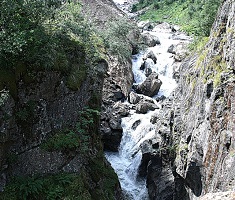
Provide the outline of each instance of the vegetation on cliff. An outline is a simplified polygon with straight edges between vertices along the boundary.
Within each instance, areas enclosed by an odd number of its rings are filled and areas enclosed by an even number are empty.
[[[77,1],[51,0],[33,0],[29,1],[23,0],[2,0],[0,7],[1,16],[0,21],[0,95],[1,113],[0,128],[10,120],[12,126],[18,127],[13,136],[9,134],[8,126],[1,136],[0,155],[0,172],[2,173],[2,163],[6,163],[8,167],[6,171],[8,184],[0,195],[0,199],[12,200],[17,199],[96,199],[97,195],[101,199],[115,199],[115,193],[120,187],[116,174],[104,158],[100,136],[98,132],[99,128],[99,112],[101,101],[101,92],[103,73],[101,78],[97,78],[104,69],[96,69],[105,58],[106,50],[112,47],[115,43],[111,41],[109,33],[107,33],[108,43],[104,42],[105,37],[101,37],[88,20],[81,15],[81,5]],[[34,173],[17,176],[17,171],[14,175],[10,174],[14,169],[19,156],[38,147],[41,155],[49,155],[51,152],[62,155],[67,159],[65,166],[78,155],[82,166],[79,172],[75,170],[64,174],[62,167],[50,173]],[[50,133],[41,133],[37,138],[32,127],[44,117],[39,111],[40,104],[38,99],[42,100],[45,93],[49,91],[53,92],[53,98],[49,100],[44,97],[45,109],[46,116],[53,101],[64,99],[57,96],[67,94],[74,104],[73,117],[78,119],[76,126],[71,121],[75,119],[63,119],[63,125],[64,129],[58,130],[61,125],[53,126],[49,118],[41,123],[39,129],[42,130],[45,124],[51,127]],[[56,79],[55,88],[52,78],[50,80],[52,87],[42,86],[44,91],[35,95],[22,91],[26,97],[26,102],[22,102],[19,86],[34,90],[35,85],[39,86],[46,76]],[[12,115],[3,119],[3,108],[10,97],[13,97]],[[87,92],[83,98],[87,98],[85,102],[74,103],[74,98],[78,101],[79,91],[87,78],[87,89],[83,93]],[[4,154],[7,147],[10,155],[8,160]],[[67,87],[60,88],[56,85],[63,86],[64,81]],[[115,50],[119,55],[123,49]],[[54,91],[58,88],[67,92]],[[99,85],[94,89],[89,85]],[[18,148],[21,144],[21,138],[25,143]],[[69,112],[67,106],[63,112]],[[14,156],[13,162],[7,162]],[[11,139],[11,144],[4,146]],[[13,144],[18,147],[12,150]],[[120,41],[117,45],[123,46]],[[88,105],[90,109],[84,107]],[[57,163],[52,163],[57,166]]]
[[[63,1],[40,1],[36,0],[28,1],[21,0],[21,1],[10,0],[8,1],[3,1],[0,8],[1,12],[0,27],[1,27],[0,36],[1,47],[0,48],[0,69],[1,73],[0,82],[0,90],[6,88],[10,90],[12,96],[16,96],[17,89],[16,82],[22,79],[26,82],[32,82],[36,75],[33,72],[40,70],[56,70],[67,74],[67,83],[70,88],[75,90],[79,88],[86,76],[87,71],[90,65],[101,58],[102,48],[102,44],[92,29],[91,25],[80,15],[80,5],[77,3],[71,3]]]

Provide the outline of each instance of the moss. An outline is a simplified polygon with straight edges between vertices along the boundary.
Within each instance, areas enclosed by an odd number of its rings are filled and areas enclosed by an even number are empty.
[[[77,174],[59,173],[61,174],[46,176],[20,177],[14,178],[7,186],[4,192],[0,194],[0,198],[4,200],[18,200],[35,199],[33,200],[50,199],[54,200],[57,199],[63,199],[74,200],[72,199],[81,200],[90,200],[91,198],[87,186],[85,177],[84,172]]]
[[[213,82],[214,82],[214,86],[217,87],[221,82],[221,73],[218,72],[214,77]]]
[[[97,198],[97,194],[99,194],[100,199],[109,200],[115,199],[114,196],[114,194],[116,190],[119,186],[119,183],[118,178],[111,166],[104,161],[105,158],[102,156],[98,157],[94,158],[96,159],[92,159],[89,165],[89,170],[88,172],[91,176],[92,180],[96,182],[98,184],[96,190],[91,192],[92,198],[92,199],[96,199]]]
[[[88,200],[95,199],[99,198],[99,200],[110,200],[115,199],[114,196],[116,190],[119,186],[119,184],[117,176],[113,170],[105,161],[103,156],[93,158],[87,167],[81,170],[80,173],[61,173],[54,175],[39,176],[17,177],[13,178],[2,193],[0,193],[0,199],[5,200],[21,200],[32,199],[37,200],[46,199],[83,200]]]
[[[88,104],[90,108],[100,111],[101,104],[102,98],[101,94],[96,93],[98,92],[94,92],[91,94],[91,98],[89,100]]]
[[[205,59],[208,54],[208,50],[204,50],[199,56],[196,62],[195,67],[197,69],[198,69],[202,66]]]
[[[79,67],[81,68],[74,70],[76,71],[72,71],[70,75],[68,76],[67,85],[70,89],[75,91],[80,89],[80,88],[82,84],[85,80],[87,76],[87,72],[85,68],[86,67]]]
[[[41,147],[42,147],[42,149],[49,151],[66,151],[73,150],[79,147],[80,145],[80,140],[81,142],[79,135],[71,131],[65,131],[56,134],[52,137],[47,140]]]

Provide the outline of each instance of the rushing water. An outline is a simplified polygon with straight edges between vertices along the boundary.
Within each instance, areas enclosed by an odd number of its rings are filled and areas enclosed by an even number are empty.
[[[135,200],[149,200],[146,185],[146,180],[138,178],[138,168],[140,164],[142,156],[140,145],[146,140],[155,137],[155,127],[150,121],[151,116],[160,110],[150,111],[145,114],[137,114],[134,109],[131,109],[128,117],[122,118],[123,135],[119,149],[119,152],[106,152],[105,155],[118,175],[121,186],[128,199]],[[164,25],[157,26],[149,33],[158,37],[161,43],[161,44],[147,49],[146,51],[133,56],[132,63],[132,67],[136,84],[142,83],[146,78],[145,73],[140,68],[141,64],[146,53],[152,50],[157,57],[157,63],[150,68],[159,74],[159,79],[163,82],[159,92],[152,98],[156,104],[155,97],[165,95],[163,96],[168,97],[177,85],[176,81],[173,78],[173,71],[174,59],[172,54],[167,52],[168,48],[173,44],[175,45],[183,41],[182,38],[185,39],[185,35],[179,35],[178,39],[174,39],[169,25],[163,24]],[[133,129],[133,125],[138,119],[140,122],[136,129]],[[125,0],[115,0],[115,3],[124,4]],[[127,102],[124,103],[128,104],[132,106]],[[149,96],[144,98],[150,98]]]
[[[106,152],[106,157],[116,172],[118,176],[123,190],[127,195],[128,199],[139,200],[147,200],[148,196],[145,181],[147,180],[142,180],[137,177],[138,168],[140,164],[142,156],[140,148],[141,143],[146,140],[154,137],[155,130],[154,126],[150,121],[151,116],[156,112],[160,112],[158,110],[150,111],[146,114],[139,114],[135,113],[135,110],[131,110],[129,117],[122,118],[123,135],[119,149],[119,152],[115,153],[111,152]],[[157,36],[160,40],[161,44],[147,49],[147,52],[151,50],[152,50],[157,57],[157,64],[153,65],[151,69],[159,74],[159,78],[163,83],[159,92],[156,96],[164,96],[168,97],[177,85],[176,81],[172,78],[173,74],[173,69],[174,59],[172,54],[167,52],[170,45],[174,44],[178,44],[182,40],[176,40],[172,39],[172,33],[170,28],[165,28],[159,27],[150,32],[150,33]],[[133,56],[133,61],[132,59],[133,67],[132,66],[135,79],[135,84],[139,84],[143,82],[146,78],[145,74],[140,68],[144,56],[146,52],[141,53]],[[142,121],[135,130],[131,126],[138,120]]]

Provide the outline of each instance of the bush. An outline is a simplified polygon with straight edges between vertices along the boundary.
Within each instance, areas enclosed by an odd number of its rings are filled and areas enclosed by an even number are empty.
[[[128,37],[130,33],[135,31],[136,28],[128,19],[124,18],[120,18],[120,19],[113,21],[111,21],[108,25],[106,30],[102,30],[102,32],[98,32],[103,39],[104,44],[109,53],[110,53],[117,56],[120,62],[122,62],[127,59],[131,58],[131,49],[130,45],[136,45],[137,41],[131,40]]]
[[[68,84],[74,89],[79,89],[87,70],[92,62],[96,62],[101,57],[100,48],[102,49],[102,44],[96,46],[98,38],[94,36],[95,34],[91,25],[88,21],[81,16],[79,3],[61,0],[56,1],[52,0],[44,0],[46,1],[36,0],[29,1],[21,0],[2,0],[0,10],[1,14],[0,25],[0,40],[1,44],[0,49],[0,71],[7,71],[7,77],[14,77],[14,81],[0,76],[0,89],[7,88],[15,97],[17,92],[17,87],[11,83],[17,83],[19,79],[33,71],[42,70],[56,70],[65,72],[68,77]],[[74,72],[81,73],[81,77]],[[78,63],[82,65],[74,65]]]

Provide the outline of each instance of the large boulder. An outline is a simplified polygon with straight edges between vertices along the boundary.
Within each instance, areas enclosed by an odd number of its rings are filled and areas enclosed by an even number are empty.
[[[152,31],[155,25],[153,22],[147,21],[142,21],[137,24],[139,28],[143,31]]]
[[[143,33],[142,35],[144,44],[145,44],[150,47],[154,47],[155,45],[159,45],[160,43],[160,41],[158,37],[150,34],[151,33]]]
[[[152,72],[152,68],[154,67],[154,61],[150,58],[148,58],[145,60],[144,61],[141,65],[140,70],[144,70],[144,72],[147,78]]]
[[[154,64],[154,61],[152,59],[148,58],[147,57],[141,65],[140,70],[144,70],[148,68],[153,68]]]
[[[149,58],[153,60],[154,64],[158,63],[157,62],[157,58],[153,51],[152,50],[148,52],[144,58],[145,59]]]
[[[113,106],[113,108],[101,113],[101,124],[100,129],[102,137],[102,140],[104,144],[104,148],[105,150],[114,151],[118,151],[118,147],[119,147],[122,136],[122,132],[123,132],[121,125],[121,118],[127,116],[129,113],[129,108],[127,105],[123,104],[120,102],[116,102]]]
[[[176,45],[172,45],[174,44],[170,45],[170,46],[167,51],[169,53],[175,54],[174,57],[175,61],[177,62],[181,62],[187,55],[187,53],[188,51],[186,46],[188,46],[184,43],[182,42]]]
[[[141,97],[137,94],[133,92],[130,92],[129,97],[129,102],[132,104],[137,104],[141,99]]]
[[[155,104],[152,102],[146,101],[142,100],[144,101],[139,102],[136,107],[136,112],[139,113],[145,114],[146,113],[150,110],[152,111],[156,109],[159,109],[159,107]]]
[[[162,82],[159,78],[158,80],[158,74],[155,72],[154,72],[150,74],[143,83],[137,86],[136,91],[137,93],[144,94],[144,95],[152,97],[153,96],[157,94],[162,84]]]
[[[175,50],[176,46],[172,44],[172,46],[171,44],[167,51],[169,53],[176,54],[176,48]]]

